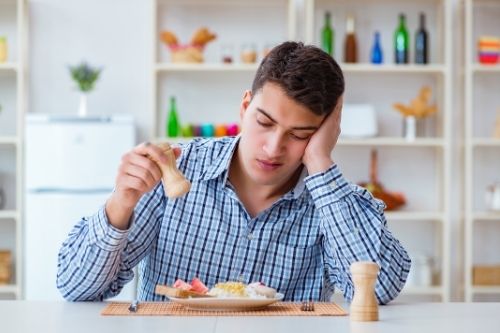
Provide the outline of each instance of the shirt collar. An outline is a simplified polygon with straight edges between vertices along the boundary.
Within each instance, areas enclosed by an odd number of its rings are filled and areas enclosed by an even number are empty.
[[[214,163],[208,167],[206,171],[201,178],[203,180],[210,180],[218,177],[229,169],[230,164],[234,153],[240,139],[240,135],[230,139],[229,143],[225,145],[220,154],[216,159]]]
[[[296,185],[295,186],[291,192],[291,195],[292,193],[294,199],[296,199],[300,197],[304,191],[305,189],[305,184],[304,180],[308,175],[307,167],[303,166],[302,170]]]
[[[224,173],[226,173],[224,183],[226,182],[227,178],[227,173],[233,156],[240,139],[240,134],[232,139],[231,137],[229,144],[225,145],[225,146],[216,160],[215,163],[210,166],[201,178],[201,179],[206,181],[217,178]],[[287,193],[284,197],[291,197],[295,199],[299,198],[305,190],[305,184],[304,180],[308,175],[307,169],[304,165],[298,180],[297,183],[291,191]]]

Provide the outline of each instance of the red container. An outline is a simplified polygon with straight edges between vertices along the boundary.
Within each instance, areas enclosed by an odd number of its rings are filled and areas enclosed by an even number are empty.
[[[496,64],[499,62],[500,56],[498,53],[480,53],[479,56],[479,62],[482,64]]]

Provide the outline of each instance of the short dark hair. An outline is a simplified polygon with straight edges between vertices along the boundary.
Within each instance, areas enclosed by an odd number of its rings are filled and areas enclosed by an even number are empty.
[[[255,95],[268,82],[276,83],[284,90],[287,96],[311,110],[315,115],[328,115],[333,111],[339,98],[343,94],[345,87],[344,77],[341,69],[334,59],[316,46],[308,45],[298,42],[287,41],[273,48],[270,52],[262,61],[256,73],[252,86],[252,94]]]

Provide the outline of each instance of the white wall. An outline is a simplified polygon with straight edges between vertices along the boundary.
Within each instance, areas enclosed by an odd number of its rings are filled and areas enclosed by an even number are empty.
[[[68,65],[74,65],[84,60],[104,68],[95,90],[89,96],[89,115],[96,114],[129,113],[134,115],[139,126],[139,135],[143,139],[148,135],[144,132],[152,125],[148,123],[149,101],[149,94],[152,88],[152,83],[150,74],[152,59],[150,12],[148,1],[136,0],[30,0],[30,29],[29,34],[30,42],[29,79],[30,99],[28,112],[74,114],[78,113],[79,95],[69,75]]]
[[[152,84],[152,63],[153,59],[151,14],[150,0],[30,0],[30,60],[29,87],[30,91],[29,112],[77,114],[79,96],[69,75],[67,67],[84,59],[93,64],[103,66],[104,70],[95,90],[89,97],[89,114],[129,113],[134,115],[138,124],[140,141],[149,137],[153,119],[149,115]],[[461,86],[455,83],[457,92],[453,108],[458,113],[454,120],[455,149],[453,159],[457,167],[453,172],[453,189],[452,208],[454,212],[452,242],[453,240],[452,295],[454,300],[461,299],[461,292],[459,288],[463,275],[460,264],[462,258],[460,213],[462,205],[459,185],[462,183],[462,160],[460,139],[463,135],[462,127]],[[455,54],[459,54],[462,47],[460,29],[459,0],[453,0],[456,12],[455,19]],[[454,82],[458,82],[461,77],[457,74]],[[460,63],[462,59],[454,59]]]

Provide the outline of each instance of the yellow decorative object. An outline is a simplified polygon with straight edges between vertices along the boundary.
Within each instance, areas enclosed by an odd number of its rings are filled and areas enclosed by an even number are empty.
[[[175,63],[202,63],[204,60],[203,51],[207,43],[215,39],[216,35],[212,33],[206,28],[199,28],[193,35],[189,44],[182,45],[174,33],[170,31],[161,31],[160,38],[170,50],[172,54],[171,60]]]
[[[420,89],[418,96],[409,103],[411,104],[407,106],[400,103],[393,104],[393,107],[405,117],[412,116],[416,118],[423,118],[435,113],[436,113],[437,109],[436,105],[430,105],[429,103],[432,92],[430,87],[425,86]]]
[[[0,36],[0,63],[3,63],[7,61],[8,50],[7,45],[7,41],[6,37]]]

